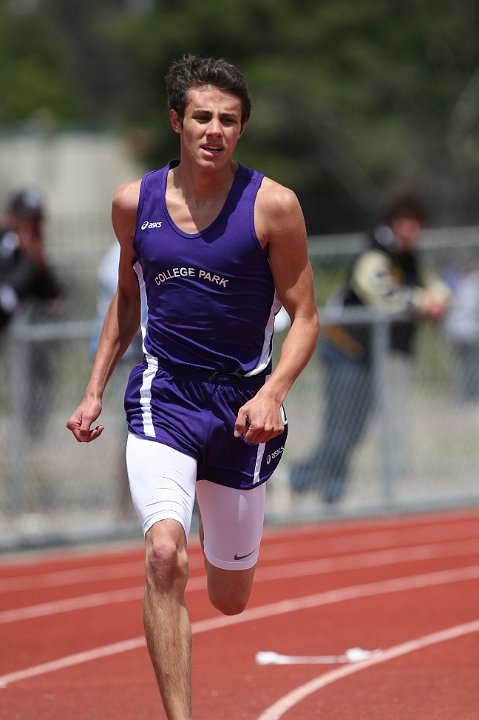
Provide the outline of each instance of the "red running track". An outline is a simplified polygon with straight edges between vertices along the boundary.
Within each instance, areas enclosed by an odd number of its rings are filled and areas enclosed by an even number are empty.
[[[252,599],[242,616],[222,617],[208,603],[198,543],[190,544],[191,575],[187,597],[193,628],[194,720],[478,720],[479,710],[479,509],[465,511],[396,518],[340,522],[266,531]],[[145,720],[164,717],[142,635],[143,548],[140,544],[4,558],[0,566],[0,717],[10,720]],[[258,664],[258,653],[270,652],[282,655],[284,664]],[[351,662],[347,650],[362,648],[363,659]]]

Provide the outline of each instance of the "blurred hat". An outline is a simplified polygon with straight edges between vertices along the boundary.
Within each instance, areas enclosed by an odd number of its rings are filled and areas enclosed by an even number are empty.
[[[41,217],[44,213],[43,201],[41,196],[36,190],[28,189],[16,193],[11,197],[6,210],[19,217],[26,218]]]

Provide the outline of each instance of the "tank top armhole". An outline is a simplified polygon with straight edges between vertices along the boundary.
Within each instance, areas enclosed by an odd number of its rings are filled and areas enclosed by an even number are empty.
[[[151,170],[142,177],[140,184],[139,198],[138,203],[136,219],[135,231],[132,243],[133,248],[135,252],[135,260],[136,262],[137,248],[136,242],[137,240],[138,231],[142,218],[143,210],[145,202],[145,198],[147,193],[149,183],[151,176],[158,174],[159,170]]]
[[[142,177],[140,185],[139,197],[137,210],[134,240],[136,240],[136,238],[141,218],[144,204],[146,189],[148,178],[152,175],[154,171],[150,171]]]
[[[262,183],[265,175],[255,171],[250,186],[249,220],[251,236],[254,243],[263,258],[267,258],[268,255],[267,248],[263,248],[259,240],[256,230],[254,219],[254,213],[257,195]]]

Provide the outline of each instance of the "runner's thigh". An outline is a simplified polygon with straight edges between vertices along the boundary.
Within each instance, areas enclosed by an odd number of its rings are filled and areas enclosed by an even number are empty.
[[[175,449],[155,441],[146,439],[130,433],[127,442],[127,464],[132,500],[143,527],[144,535],[154,523],[164,519],[174,519],[183,526],[186,541],[189,535],[195,499],[197,463],[195,459]]]
[[[198,480],[197,485],[197,498],[202,521],[204,536],[204,554],[211,565],[226,570],[243,570],[251,568],[256,564],[259,554],[264,518],[266,482],[248,490],[242,490],[225,486],[205,480]]]

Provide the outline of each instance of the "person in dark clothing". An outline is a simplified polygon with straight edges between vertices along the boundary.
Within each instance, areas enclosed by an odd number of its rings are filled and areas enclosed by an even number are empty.
[[[51,317],[52,311],[57,312],[63,293],[63,288],[46,258],[44,229],[45,215],[42,198],[36,190],[26,189],[14,193],[8,202],[4,216],[4,227],[0,232],[0,334],[5,332],[15,316],[22,312],[22,319],[29,324],[35,324]],[[58,354],[57,346],[45,342],[33,343],[26,344],[23,360],[25,368],[25,382],[18,391],[21,395],[22,420],[26,431],[31,439],[41,439],[45,428],[45,421],[50,409],[53,395],[54,364]]]
[[[414,194],[408,193],[395,198],[385,207],[380,223],[368,236],[367,246],[353,261],[345,288],[332,299],[331,306],[338,314],[339,323],[325,324],[318,348],[318,354],[324,370],[324,402],[323,435],[320,443],[309,458],[292,466],[290,480],[292,490],[298,492],[317,487],[326,503],[334,503],[340,500],[346,492],[353,453],[364,434],[374,406],[372,354],[374,328],[370,323],[341,321],[341,316],[355,308],[374,307],[398,316],[390,324],[389,345],[390,352],[405,358],[411,358],[418,321],[422,319],[439,320],[446,312],[449,289],[436,277],[427,273],[417,254],[417,240],[426,222],[427,214],[423,200]]]
[[[4,228],[0,230],[0,331],[7,326],[22,302],[30,297],[45,302],[56,300],[61,294],[60,284],[47,262],[44,250],[44,233],[43,229],[44,215],[42,200],[39,194],[33,190],[24,190],[13,195],[7,206],[4,223]]]

